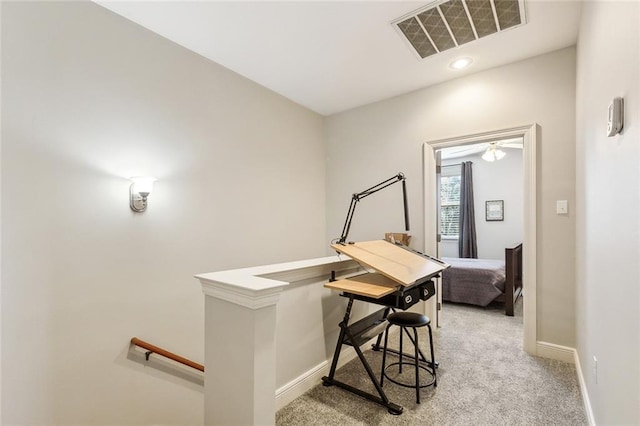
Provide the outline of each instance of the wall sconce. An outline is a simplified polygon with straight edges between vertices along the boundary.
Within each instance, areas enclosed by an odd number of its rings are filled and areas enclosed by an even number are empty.
[[[147,207],[147,197],[152,192],[153,184],[156,180],[155,178],[143,176],[144,177],[133,177],[129,179],[133,182],[132,183],[129,190],[130,194],[130,208],[135,212],[144,212]]]

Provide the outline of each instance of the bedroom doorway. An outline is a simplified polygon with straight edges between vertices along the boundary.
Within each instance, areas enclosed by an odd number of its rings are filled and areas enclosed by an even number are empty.
[[[436,151],[436,166],[440,166],[436,171],[439,197],[436,209],[439,213],[438,256],[444,258],[474,257],[480,259],[504,260],[505,248],[522,242],[523,234],[523,166],[522,161],[523,139],[519,137],[496,141],[443,148]],[[473,200],[472,232],[468,240],[474,247],[473,253],[464,253],[459,245],[461,208],[467,205],[461,198],[462,170],[462,163],[472,163],[472,181],[470,187]],[[473,303],[462,300],[452,300],[462,303]],[[491,297],[492,293],[489,288],[487,298]],[[472,251],[469,243],[467,251]]]
[[[537,125],[532,125],[440,140],[431,141],[424,143],[424,174],[425,204],[424,208],[425,218],[425,250],[429,253],[437,253],[442,256],[438,250],[438,238],[437,234],[439,217],[439,209],[434,208],[439,202],[439,196],[440,192],[438,174],[441,169],[435,166],[441,163],[443,150],[455,147],[462,152],[483,145],[485,151],[490,147],[490,143],[498,141],[508,141],[513,144],[518,139],[522,141],[522,154],[523,176],[522,193],[523,209],[522,230],[523,254],[522,258],[523,268],[523,281],[527,297],[523,300],[524,348],[526,352],[535,355],[536,351],[536,233],[536,167]],[[439,321],[439,313],[438,308],[442,306],[442,292],[441,283],[438,283],[438,303],[433,306],[432,318],[436,318],[436,325]],[[481,213],[485,212],[476,212],[477,217]]]

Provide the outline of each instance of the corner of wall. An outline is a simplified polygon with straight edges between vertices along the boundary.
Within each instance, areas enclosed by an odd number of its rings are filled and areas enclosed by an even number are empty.
[[[579,356],[578,351],[574,349],[573,352],[574,359],[574,363],[576,367],[576,372],[583,401],[586,416],[590,426],[595,426],[596,424],[589,397],[588,390],[586,386],[586,382],[583,374]]]

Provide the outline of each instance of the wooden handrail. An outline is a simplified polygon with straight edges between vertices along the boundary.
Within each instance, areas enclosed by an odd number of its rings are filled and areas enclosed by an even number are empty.
[[[198,370],[204,372],[204,366],[195,362],[170,352],[149,343],[139,339],[136,337],[132,337],[130,342],[134,345],[138,346],[147,350],[146,356],[148,361],[150,353],[155,353],[159,355],[163,356],[172,360]]]

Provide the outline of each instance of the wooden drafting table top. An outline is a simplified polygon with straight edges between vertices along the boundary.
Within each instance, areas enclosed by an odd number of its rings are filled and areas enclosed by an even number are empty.
[[[362,275],[357,276],[325,283],[324,287],[359,295],[378,299],[395,291],[400,284],[380,274],[374,273],[367,273]]]
[[[332,248],[373,269],[403,286],[409,286],[424,278],[436,275],[446,268],[447,264],[441,264],[435,261],[417,254],[384,240],[375,240],[343,245],[333,243]]]

